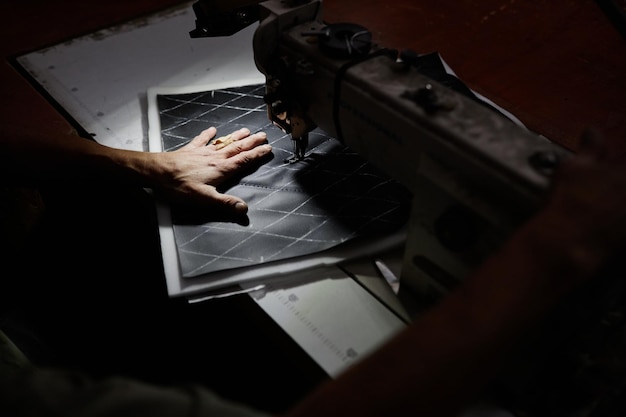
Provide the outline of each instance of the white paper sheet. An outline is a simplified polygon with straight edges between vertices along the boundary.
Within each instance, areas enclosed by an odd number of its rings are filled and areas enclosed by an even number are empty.
[[[195,28],[195,16],[190,2],[170,10],[107,29],[21,56],[17,60],[50,95],[89,133],[99,142],[112,147],[133,150],[148,150],[146,90],[152,86],[182,87],[246,79],[261,79],[253,60],[252,38],[257,25],[253,25],[230,37],[208,38],[190,38],[189,31]]]
[[[353,364],[361,360],[404,328],[406,324],[385,306],[373,298],[371,294],[340,270],[336,268],[327,268],[317,272],[318,279],[292,287],[283,287],[277,282],[269,284],[266,292],[252,297],[274,320],[294,338],[298,343],[331,377],[335,377]]]

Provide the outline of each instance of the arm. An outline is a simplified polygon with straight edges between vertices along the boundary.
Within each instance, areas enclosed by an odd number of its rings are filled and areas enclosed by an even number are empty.
[[[127,184],[155,188],[174,200],[192,202],[197,204],[224,208],[244,214],[248,207],[241,199],[220,193],[215,189],[224,181],[250,165],[259,162],[271,152],[271,147],[265,143],[267,138],[263,132],[252,135],[246,128],[232,133],[233,143],[222,148],[208,143],[216,134],[214,127],[203,131],[187,145],[176,151],[154,153],[133,151],[111,148],[73,134],[46,137],[45,129],[40,133],[32,133],[32,129],[22,129],[5,124],[0,147],[4,160],[2,165],[6,174],[15,182],[29,182],[37,184],[55,181],[88,181],[93,178],[107,178]]]
[[[345,374],[323,386],[286,415],[290,417],[355,415],[362,416],[398,415],[435,416],[451,416],[476,395],[507,361],[518,342],[525,339],[565,294],[596,274],[603,264],[625,241],[626,233],[626,171],[618,161],[608,160],[600,149],[595,148],[570,161],[560,170],[545,208],[516,232],[505,245],[469,277],[459,289],[444,299],[440,305],[411,324],[407,329],[369,357],[348,370]]]

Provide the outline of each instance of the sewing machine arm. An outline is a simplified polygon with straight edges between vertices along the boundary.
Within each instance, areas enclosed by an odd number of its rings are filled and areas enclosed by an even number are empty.
[[[403,282],[418,293],[442,294],[447,291],[504,239],[509,232],[535,210],[549,185],[550,175],[561,159],[569,154],[565,149],[529,131],[480,102],[421,73],[417,54],[380,47],[373,42],[371,33],[361,25],[349,23],[327,24],[321,20],[322,1],[290,1],[270,0],[257,3],[255,12],[260,22],[253,39],[255,63],[266,78],[266,95],[268,118],[298,143],[293,161],[305,158],[306,135],[315,128],[322,129],[359,153],[367,160],[407,187],[414,196],[402,274]]]

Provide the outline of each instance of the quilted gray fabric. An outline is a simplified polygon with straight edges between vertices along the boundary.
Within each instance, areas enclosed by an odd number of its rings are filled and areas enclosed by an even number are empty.
[[[273,148],[273,159],[244,176],[233,181],[222,190],[245,199],[249,206],[248,218],[241,221],[216,218],[210,213],[193,213],[182,207],[172,207],[173,226],[183,277],[193,277],[231,268],[243,267],[315,253],[355,238],[375,237],[395,231],[407,222],[410,194],[403,186],[388,178],[338,141],[318,129],[310,134],[306,159],[295,163],[284,162],[292,155],[293,145],[291,137],[283,133],[268,120],[263,99],[264,85],[252,86],[187,94],[161,95],[157,97],[161,124],[163,149],[170,151],[182,146],[204,129],[215,125],[219,137],[243,127],[248,127],[252,132],[265,131]]]

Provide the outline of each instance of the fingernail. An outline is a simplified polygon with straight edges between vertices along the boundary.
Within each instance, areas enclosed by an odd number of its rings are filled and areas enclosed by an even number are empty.
[[[264,132],[258,132],[258,135],[263,138],[266,138],[267,136],[268,135]]]
[[[237,202],[235,205],[235,209],[239,212],[245,213],[246,211],[247,213],[248,208],[246,204],[242,202]]]

